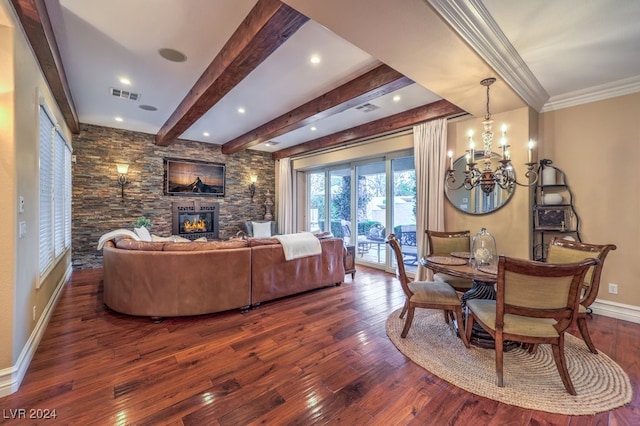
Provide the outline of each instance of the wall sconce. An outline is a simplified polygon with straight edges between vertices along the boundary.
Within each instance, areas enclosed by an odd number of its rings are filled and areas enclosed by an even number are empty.
[[[257,181],[257,175],[251,175],[250,178],[251,183],[249,186],[250,194],[252,200],[254,196],[256,188],[255,184]]]
[[[121,186],[121,197],[123,200],[124,196],[124,185],[126,184],[127,180],[126,175],[128,172],[129,165],[127,164],[117,164],[117,171],[119,175],[118,178],[118,182]]]

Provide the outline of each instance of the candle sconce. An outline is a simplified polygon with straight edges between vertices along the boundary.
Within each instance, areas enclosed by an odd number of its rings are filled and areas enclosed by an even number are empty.
[[[257,175],[251,175],[250,178],[250,182],[249,188],[251,199],[253,200],[255,193],[256,188],[255,184],[257,181]]]
[[[121,195],[122,201],[124,198],[124,187],[127,182],[127,178],[126,176],[128,172],[129,165],[127,164],[118,164],[116,165],[118,174],[119,174],[118,179],[118,183],[120,184],[121,188]]]

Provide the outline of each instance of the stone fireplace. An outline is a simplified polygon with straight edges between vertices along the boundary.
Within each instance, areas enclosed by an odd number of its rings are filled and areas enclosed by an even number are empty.
[[[209,240],[218,239],[219,235],[219,203],[206,203],[197,201],[190,202],[172,203],[172,234],[181,236],[188,239],[194,240],[205,236]]]

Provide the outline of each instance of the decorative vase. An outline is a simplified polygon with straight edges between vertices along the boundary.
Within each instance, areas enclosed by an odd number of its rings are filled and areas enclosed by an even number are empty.
[[[543,167],[542,174],[542,185],[555,185],[556,183],[556,172],[555,168],[551,167]]]
[[[474,258],[476,268],[480,266],[487,266],[496,264],[497,260],[497,253],[495,239],[484,227],[475,236],[473,239],[471,252]]]
[[[268,189],[265,195],[265,211],[264,220],[269,220],[269,221],[273,219],[272,209],[274,204],[269,190]]]
[[[563,196],[561,194],[553,193],[547,193],[549,194],[544,194],[542,198],[542,201],[544,205],[557,205],[562,204],[563,200]]]

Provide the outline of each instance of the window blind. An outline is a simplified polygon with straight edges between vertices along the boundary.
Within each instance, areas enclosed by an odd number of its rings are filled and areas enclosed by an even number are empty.
[[[52,193],[53,191],[53,160],[54,150],[53,137],[55,129],[53,122],[47,113],[44,107],[41,106],[39,112],[39,189],[40,191],[39,200],[39,270],[41,275],[45,273],[54,260],[52,219],[53,215]]]

